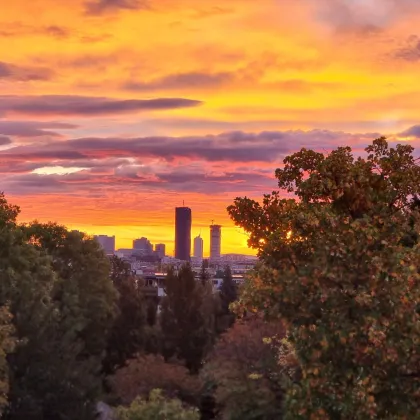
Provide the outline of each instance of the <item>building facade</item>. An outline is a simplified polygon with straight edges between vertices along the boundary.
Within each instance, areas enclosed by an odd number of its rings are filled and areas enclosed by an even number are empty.
[[[155,252],[158,256],[161,259],[165,257],[166,253],[166,248],[165,244],[156,244],[155,247]]]
[[[133,249],[143,255],[152,255],[153,251],[153,246],[150,241],[147,238],[143,237],[142,238],[134,240],[133,243]]]
[[[175,210],[175,258],[184,261],[190,261],[191,245],[191,234],[192,216],[191,209],[187,207],[177,207]]]
[[[107,255],[113,255],[115,251],[115,236],[99,235],[95,235],[94,237],[97,241],[102,247]]]
[[[198,259],[203,259],[203,240],[201,237],[201,235],[198,236],[194,238],[194,257]]]
[[[219,225],[211,225],[210,228],[210,258],[211,260],[215,260],[220,259],[221,253],[221,226]]]

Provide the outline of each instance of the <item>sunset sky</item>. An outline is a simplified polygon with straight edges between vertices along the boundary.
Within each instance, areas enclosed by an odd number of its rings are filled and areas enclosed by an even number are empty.
[[[166,242],[168,252],[173,253],[174,207],[185,203],[193,211],[193,237],[202,230],[207,254],[209,246],[209,226],[212,220],[224,226],[222,252],[250,253],[246,246],[246,236],[230,222],[225,208],[238,196],[258,197],[277,188],[273,174],[285,156],[305,146],[326,152],[339,145],[350,145],[359,150],[382,133],[394,141],[409,142],[420,149],[420,35],[420,0],[19,0],[0,0],[0,169],[2,173],[0,188],[11,202],[22,207],[21,220],[55,221],[92,234],[116,234],[118,247],[131,247],[132,238],[147,236],[153,243]]]

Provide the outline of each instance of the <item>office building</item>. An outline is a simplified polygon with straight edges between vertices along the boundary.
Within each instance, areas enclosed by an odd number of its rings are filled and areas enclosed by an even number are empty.
[[[115,236],[99,235],[95,235],[94,237],[102,247],[107,255],[113,255],[115,251]]]
[[[191,232],[192,218],[191,209],[187,207],[177,207],[175,210],[175,258],[184,261],[190,261],[191,243]]]
[[[220,259],[221,253],[221,226],[219,225],[211,225],[210,228],[210,258],[211,260]]]
[[[194,254],[193,254],[195,258],[202,259],[203,257],[203,239],[201,238],[201,234],[194,239]]]
[[[133,242],[133,246],[134,252],[143,255],[152,255],[153,251],[153,246],[150,241],[147,238],[143,237],[142,238],[134,240]]]
[[[156,244],[155,247],[155,252],[160,259],[164,258],[166,254],[166,248],[165,244]]]

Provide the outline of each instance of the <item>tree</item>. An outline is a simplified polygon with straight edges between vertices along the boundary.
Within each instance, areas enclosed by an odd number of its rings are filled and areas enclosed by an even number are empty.
[[[44,400],[49,400],[49,394],[42,391],[44,383],[50,380],[49,376],[52,369],[52,361],[46,362],[49,356],[50,360],[55,354],[55,349],[50,338],[56,325],[58,315],[51,294],[57,283],[57,279],[51,267],[51,259],[27,242],[27,238],[16,222],[20,209],[16,206],[9,204],[2,193],[0,196],[0,307],[9,306],[16,338],[16,347],[14,353],[8,355],[7,360],[10,380],[9,403],[4,414],[5,419],[44,419]],[[63,370],[60,374],[64,377],[64,365]],[[60,388],[56,382],[56,390]]]
[[[137,353],[143,350],[146,344],[147,335],[146,326],[146,314],[147,308],[140,281],[132,275],[130,265],[114,255],[111,259],[111,279],[119,295],[117,303],[118,313],[111,330],[108,340],[105,359],[103,363],[105,373],[108,375],[114,373],[116,368],[123,366],[126,361],[131,358]]]
[[[8,403],[9,381],[9,370],[7,362],[7,355],[13,352],[16,346],[15,330],[12,323],[12,317],[8,307],[4,306],[0,308],[0,418],[3,414],[4,410]]]
[[[169,400],[165,400],[160,391],[161,390],[153,390],[148,401],[141,398],[136,399],[128,408],[120,407],[117,411],[117,419],[120,420],[199,420],[200,417],[197,409],[184,407],[180,401],[175,399]]]
[[[93,403],[101,391],[102,381],[100,370],[110,324],[112,324],[115,308],[115,291],[109,279],[109,266],[105,255],[96,242],[78,233],[68,231],[63,227],[51,223],[44,225],[35,223],[17,228],[11,232],[19,241],[14,248],[13,254],[17,259],[15,263],[11,258],[6,262],[9,266],[8,273],[15,272],[9,279],[16,282],[16,275],[19,280],[18,293],[14,292],[16,286],[6,280],[5,285],[10,291],[9,298],[19,342],[16,352],[8,359],[12,371],[10,401],[6,418],[15,419],[41,419],[45,418],[58,419],[76,418],[81,419],[91,419],[93,415]]]
[[[202,263],[200,271],[200,279],[203,285],[206,284],[209,280],[210,279],[209,274],[207,271],[208,265],[208,260],[203,260]]]
[[[266,315],[284,320],[301,370],[300,380],[287,382],[286,419],[293,419],[416,419],[420,408],[420,344],[420,315],[416,310],[420,297],[420,247],[414,233],[420,229],[419,209],[413,205],[413,200],[420,192],[420,169],[411,146],[402,144],[391,149],[384,138],[379,138],[366,148],[367,157],[354,158],[349,147],[341,147],[327,155],[304,149],[286,158],[282,169],[276,170],[279,187],[297,195],[298,199],[282,199],[279,191],[265,196],[262,205],[247,198],[237,198],[228,211],[237,225],[243,227],[250,235],[249,244],[258,250],[261,263],[244,287],[237,309],[262,310]],[[407,238],[412,238],[408,247]]]
[[[110,257],[110,276],[113,283],[116,288],[119,284],[131,278],[133,273],[132,272],[130,263],[114,255]]]
[[[187,369],[181,363],[171,362],[165,362],[162,356],[158,355],[139,355],[134,359],[128,360],[125,366],[119,369],[110,379],[111,388],[121,403],[126,405],[132,403],[136,397],[147,398],[153,389],[160,389],[166,398],[176,398],[192,405],[197,405],[201,386],[200,381],[197,376],[191,375]]]
[[[220,338],[205,364],[201,375],[206,384],[215,386],[215,397],[220,418],[224,420],[263,420],[280,419],[282,414],[283,395],[278,367],[278,352],[274,343],[279,343],[284,336],[284,329],[280,322],[267,323],[258,317],[253,317],[238,321],[227,331]]]
[[[66,320],[72,328],[77,324],[79,338],[83,340],[86,355],[102,357],[105,350],[110,329],[115,318],[117,294],[110,277],[110,268],[109,261],[97,241],[77,232],[70,232],[64,227],[53,223],[41,224],[35,221],[24,228],[30,242],[51,257],[53,268],[60,280],[54,292],[54,300],[59,306],[61,312],[70,311],[72,315],[68,314]]]
[[[160,323],[163,335],[163,353],[166,359],[175,356],[185,361],[187,367],[193,372],[197,372],[201,364],[203,358],[213,340],[214,336],[212,325],[213,313],[211,318],[209,312],[204,308],[208,294],[201,282],[196,281],[193,273],[189,264],[180,268],[178,275],[172,269],[168,273],[165,282],[165,291],[166,295],[162,301],[162,310],[160,316]]]
[[[230,267],[226,265],[223,275],[223,280],[220,289],[220,297],[221,303],[222,313],[227,319],[227,326],[229,327],[233,324],[235,320],[235,316],[230,310],[230,304],[236,301],[238,296],[237,290],[237,286],[233,279]]]

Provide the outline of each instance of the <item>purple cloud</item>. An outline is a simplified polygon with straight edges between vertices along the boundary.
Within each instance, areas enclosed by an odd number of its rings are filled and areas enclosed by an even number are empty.
[[[3,136],[0,135],[0,146],[3,146],[8,145],[12,143],[12,141],[9,137]]]
[[[318,19],[325,23],[334,27],[341,32],[348,32],[359,33],[365,35],[370,34],[374,34],[386,28],[391,24],[405,15],[418,12],[420,9],[420,3],[416,0],[371,0],[367,1],[341,0],[306,0],[312,7]]]
[[[394,57],[410,62],[416,62],[420,60],[420,39],[417,35],[413,35],[408,38],[405,46],[396,50],[394,53]]]
[[[111,12],[121,10],[130,10],[145,9],[149,9],[148,1],[144,0],[94,0],[86,3],[86,10],[87,14],[94,15],[100,15],[107,12]]]
[[[9,79],[15,81],[34,81],[47,80],[51,79],[54,73],[50,69],[39,67],[23,67],[4,62],[0,62],[0,79]]]
[[[234,73],[223,72],[212,74],[197,72],[191,72],[189,73],[182,73],[170,75],[150,82],[135,82],[131,81],[123,85],[124,88],[129,90],[142,91],[165,89],[182,89],[186,88],[190,89],[205,88],[211,88],[223,86],[235,79]]]
[[[362,152],[363,147],[381,134],[377,133],[353,134],[330,130],[291,131],[268,131],[257,133],[249,133],[241,131],[228,132],[217,135],[178,137],[100,138],[84,138],[51,142],[47,144],[18,146],[0,152],[0,172],[2,176],[2,188],[15,194],[44,194],[64,192],[68,194],[95,194],[105,197],[116,192],[151,191],[194,192],[211,194],[253,192],[260,194],[275,185],[272,171],[285,156],[305,146],[325,153],[339,145],[352,145],[356,153]],[[41,168],[79,168],[78,173],[43,175],[31,171]],[[420,135],[420,127],[410,128],[406,133]],[[391,140],[392,146],[397,140],[397,136]]]
[[[399,134],[399,136],[404,137],[412,137],[419,138],[420,140],[420,125],[415,125],[404,131]]]
[[[223,133],[218,135],[179,137],[101,138],[83,138],[57,142],[42,146],[20,146],[0,153],[0,158],[14,160],[36,160],[45,155],[49,159],[92,159],[136,157],[140,158],[147,157],[159,158],[169,162],[177,158],[199,159],[214,162],[220,161],[243,162],[277,162],[286,154],[301,147],[311,147],[321,149],[328,149],[334,147],[338,144],[365,144],[378,137],[379,133],[357,134],[351,134],[326,130],[296,131],[290,131],[267,131],[256,134],[239,131]]]
[[[63,39],[66,38],[70,36],[70,32],[68,29],[61,26],[51,25],[52,26],[47,26],[45,29],[45,34],[55,38]]]
[[[133,165],[131,169],[121,170],[116,169],[108,174],[96,174],[95,172],[85,171],[62,175],[53,174],[49,175],[44,175],[33,173],[13,172],[3,177],[2,188],[6,193],[11,192],[21,195],[28,194],[69,193],[83,193],[91,191],[100,192],[104,197],[110,191],[132,190],[147,189],[181,192],[194,192],[212,194],[247,191],[253,190],[264,191],[269,185],[273,185],[274,176],[251,171],[243,172],[207,173],[203,170],[185,171],[180,171],[169,168],[166,172],[155,174],[140,171]]]
[[[45,122],[23,121],[15,121],[1,120],[0,118],[0,134],[9,136],[26,137],[39,137],[43,136],[58,137],[62,135],[50,129],[74,129],[78,127],[77,125],[65,123],[53,122]],[[1,105],[1,98],[0,100],[0,107]]]
[[[173,109],[198,106],[203,103],[199,101],[181,98],[162,98],[142,100],[133,99],[123,100],[100,97],[74,96],[67,95],[47,95],[43,96],[0,96],[0,115],[3,114],[15,113],[25,115],[31,115],[84,116],[117,114],[144,111]]]

